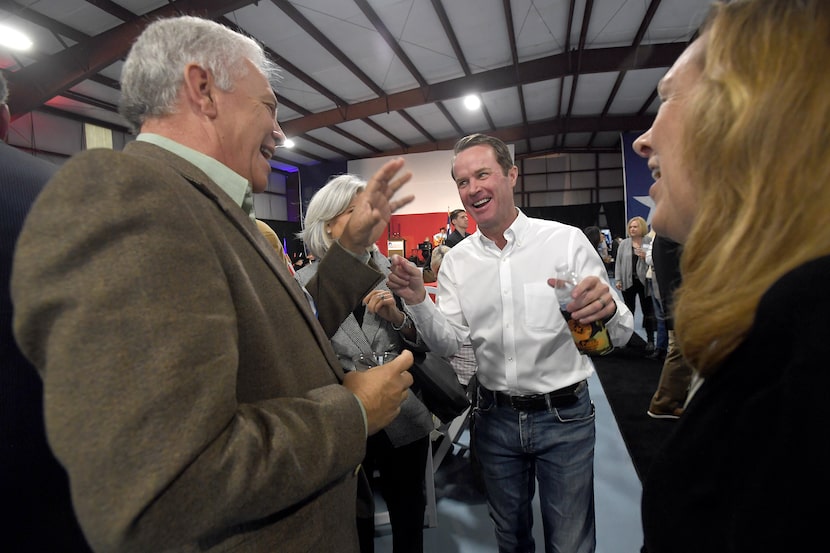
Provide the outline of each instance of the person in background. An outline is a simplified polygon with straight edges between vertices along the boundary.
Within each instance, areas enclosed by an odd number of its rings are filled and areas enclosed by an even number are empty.
[[[466,212],[462,209],[455,209],[450,214],[450,221],[453,227],[453,231],[446,239],[444,243],[451,248],[456,245],[469,235],[467,231],[469,224],[469,220]]]
[[[460,383],[465,389],[469,386],[471,379],[476,375],[477,368],[474,351],[470,342],[464,342],[456,353],[448,357],[448,359],[453,368]],[[431,263],[431,267],[433,274],[437,275],[444,257],[450,250],[450,246],[444,245],[435,249],[432,254]]]
[[[669,335],[666,323],[666,317],[664,305],[663,290],[659,285],[659,280],[656,275],[657,271],[657,264],[654,259],[653,254],[653,247],[657,236],[653,229],[647,235],[651,240],[647,248],[644,248],[646,253],[645,257],[645,261],[648,268],[646,275],[646,285],[647,295],[651,298],[655,323],[655,339],[653,351],[645,357],[661,362],[666,358],[669,342]]]
[[[621,291],[624,300],[631,313],[635,312],[638,297],[643,317],[642,322],[647,338],[646,353],[652,353],[655,347],[654,338],[656,327],[653,309],[653,304],[646,288],[647,265],[645,261],[646,248],[650,246],[650,237],[646,236],[648,232],[647,222],[641,217],[637,216],[630,219],[628,223],[628,237],[621,241],[615,257],[615,287]]]
[[[363,465],[369,475],[378,469],[380,490],[389,512],[394,553],[423,553],[423,531],[426,502],[424,484],[430,433],[435,427],[432,415],[414,394],[409,394],[395,419],[383,430],[369,437]],[[405,309],[398,303],[384,281],[380,281],[345,319],[330,340],[343,368],[348,371],[356,370],[355,357],[361,354],[368,356],[390,352],[398,355],[405,349],[424,351],[425,347],[419,339],[417,331]],[[303,231],[298,234],[315,259],[324,259],[330,248],[340,238],[366,188],[366,182],[355,175],[346,174],[333,178],[314,195],[308,205]],[[358,524],[362,553],[374,552],[374,517],[359,517]],[[389,275],[390,261],[373,245],[367,249],[371,263],[384,275]],[[295,278],[305,286],[317,273],[321,263],[314,262],[297,271]]]
[[[598,254],[606,265],[611,261],[606,242],[604,236],[598,226],[588,226],[583,229],[583,231],[590,242],[595,245]]]
[[[303,291],[254,223],[252,193],[265,190],[271,170],[269,159],[284,138],[276,119],[277,101],[269,79],[276,69],[255,41],[207,19],[185,16],[151,21],[133,44],[122,70],[120,113],[141,133],[122,151],[95,148],[74,156],[55,174],[30,211],[17,243],[11,283],[15,339],[43,378],[45,419],[49,444],[70,477],[73,504],[85,537],[96,552],[204,551],[289,552],[357,552],[356,499],[367,438],[396,418],[411,383],[409,352],[372,371],[344,374],[328,338],[384,275],[368,266],[363,253],[384,232],[393,211],[413,198],[389,199],[409,178],[400,159],[387,162],[370,181],[338,243],[321,262],[317,277]]]
[[[54,165],[22,152],[6,144],[10,123],[10,116],[7,103],[8,89],[5,77],[0,71],[0,222],[0,282],[2,289],[0,296],[0,342],[2,365],[0,369],[0,497],[3,501],[3,514],[0,518],[4,549],[20,553],[39,553],[45,551],[59,551],[67,553],[85,553],[91,551],[83,535],[72,507],[67,475],[49,448],[43,419],[43,385],[35,369],[25,358],[12,337],[12,305],[9,286],[14,247],[27,213],[38,194],[57,169]]]
[[[422,269],[422,278],[425,283],[434,284],[438,278],[432,269],[432,262],[431,264],[433,250],[430,250],[429,256],[427,259],[427,263]]]
[[[681,275],[679,266],[682,249],[680,244],[657,234],[654,240],[651,255],[654,263],[657,286],[661,293],[661,300],[665,310],[665,324],[668,336],[668,346],[657,388],[651,400],[647,413],[651,418],[666,419],[677,419],[683,412],[683,408],[688,392],[692,374],[691,368],[685,360],[677,345],[674,329],[673,307],[675,291],[681,283]]]
[[[294,252],[294,253],[291,257],[292,261],[292,265],[295,271],[300,269],[305,266],[309,263],[313,261],[313,256],[307,253],[306,253],[304,249],[299,249],[299,250]]]
[[[614,282],[616,263],[616,259],[619,246],[623,239],[622,237],[617,235],[610,241],[609,248],[609,252],[610,260],[607,265],[608,277],[611,282]]]
[[[830,218],[830,72],[816,61],[830,57],[830,4],[825,0],[734,0],[716,3],[699,36],[676,61],[657,86],[662,103],[651,128],[635,141],[634,150],[646,159],[655,181],[648,192],[654,201],[653,224],[658,233],[682,244],[682,283],[675,294],[674,317],[676,340],[695,373],[685,410],[654,459],[643,485],[642,507],[644,550],[648,553],[722,551],[765,553],[814,550],[825,538],[826,510],[807,499],[830,495],[830,442],[826,438],[830,420],[826,399],[830,383],[825,344],[830,331],[830,299],[823,293],[830,278],[830,232],[817,232]],[[749,243],[763,244],[762,248],[746,248]]]
[[[440,245],[444,244],[447,237],[446,229],[444,227],[440,227],[437,233],[433,235],[432,242],[432,247],[434,248]]]
[[[626,344],[633,330],[633,316],[609,285],[603,263],[581,229],[556,222],[529,218],[515,206],[513,191],[519,174],[507,145],[497,138],[476,133],[456,142],[451,172],[465,210],[476,222],[478,230],[443,258],[438,276],[437,302],[428,301],[419,269],[396,255],[388,286],[404,299],[428,347],[439,355],[452,356],[467,340],[472,344],[478,364],[478,391],[471,423],[473,446],[480,463],[490,513],[500,551],[536,551],[532,530],[531,502],[538,484],[546,551],[591,552],[595,550],[593,458],[595,439],[594,411],[586,380],[594,371],[590,357],[579,354],[556,298],[554,273],[564,264],[583,278],[574,289],[567,310],[583,324],[599,320],[605,321],[614,344]]]

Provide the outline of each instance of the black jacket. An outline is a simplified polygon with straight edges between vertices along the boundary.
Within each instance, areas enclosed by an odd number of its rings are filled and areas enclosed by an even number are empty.
[[[726,359],[718,371],[700,386],[653,462],[643,485],[642,513],[646,553],[717,553],[808,551],[825,535],[826,511],[805,498],[824,498],[830,495],[830,442],[827,438],[830,416],[825,401],[830,382],[824,339],[830,334],[830,299],[821,292],[830,278],[830,255],[805,264],[779,279],[761,298],[753,326],[740,346]]]

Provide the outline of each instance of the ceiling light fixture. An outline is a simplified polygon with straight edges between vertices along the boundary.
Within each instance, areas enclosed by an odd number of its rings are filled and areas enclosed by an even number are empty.
[[[464,104],[467,109],[472,111],[479,109],[481,105],[481,101],[477,95],[472,94],[464,97]]]
[[[26,35],[19,31],[5,25],[0,24],[0,46],[4,46],[15,50],[19,50],[23,51],[28,50],[32,47],[32,42]]]
[[[294,147],[295,145],[294,141],[290,139],[285,139],[282,145],[282,147],[289,148],[289,149]]]

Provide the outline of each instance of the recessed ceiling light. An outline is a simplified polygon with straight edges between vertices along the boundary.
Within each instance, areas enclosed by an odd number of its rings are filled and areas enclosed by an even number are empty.
[[[0,25],[0,45],[17,50],[26,50],[30,49],[33,43],[26,35],[19,31],[5,25]]]
[[[465,107],[469,110],[477,110],[481,105],[481,101],[477,95],[469,95],[464,98],[464,103]]]
[[[289,149],[294,147],[295,145],[294,141],[290,139],[286,139],[283,143],[282,146]]]

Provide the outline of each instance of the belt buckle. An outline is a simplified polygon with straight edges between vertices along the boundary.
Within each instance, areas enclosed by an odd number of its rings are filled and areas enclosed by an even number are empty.
[[[510,405],[513,409],[518,410],[534,410],[534,401],[539,397],[538,395],[524,396],[514,396],[510,395]]]

